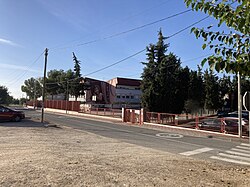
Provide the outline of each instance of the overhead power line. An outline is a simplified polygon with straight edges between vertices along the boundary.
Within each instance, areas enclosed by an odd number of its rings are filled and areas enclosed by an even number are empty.
[[[202,58],[212,55],[214,53],[211,53],[207,54],[197,57],[183,61],[182,63],[184,63],[196,60]]]
[[[141,53],[147,49],[143,49],[136,53],[117,62],[112,64],[100,69],[85,75],[86,76],[88,76],[101,71],[113,66],[118,64],[124,61],[137,55]],[[203,18],[196,22],[195,22],[192,24],[182,29],[171,35],[166,37],[166,39],[172,38],[173,37],[183,32],[191,27],[192,27],[197,24],[203,21],[209,17],[210,16],[207,16]]]
[[[121,35],[126,34],[130,32],[144,28],[166,20],[177,16],[181,15],[190,11],[192,10],[191,9],[184,11],[167,17],[166,17],[156,21],[143,25],[129,30],[125,31],[109,36],[102,39],[99,40],[104,40],[116,37]],[[92,41],[80,44],[77,45],[79,46],[84,45],[96,42],[98,40],[94,40]]]
[[[122,62],[127,60],[128,59],[129,59],[145,51],[147,49],[142,49],[144,50],[141,50],[132,55],[129,56],[119,61],[107,66],[100,69],[92,72],[88,74],[84,75],[87,76],[88,76],[104,70],[109,68]]]
[[[88,76],[104,70],[116,65],[129,59],[145,51],[146,49],[147,48],[143,49],[125,58],[114,63],[104,67],[92,72],[85,75],[83,76]],[[210,16],[207,16],[203,18],[182,29],[169,36],[166,37],[166,39],[172,38],[173,37],[181,33],[197,24],[203,21],[209,17]],[[70,79],[66,81],[57,82],[53,83],[46,83],[48,84],[63,83],[69,81],[71,81],[79,79],[80,78],[76,78],[74,79]]]
[[[122,35],[138,30],[155,24],[161,22],[178,16],[192,11],[192,9],[188,9],[188,10],[183,11],[172,15],[158,20],[154,21],[150,23],[145,24],[131,29],[118,33],[102,38],[93,40],[91,41],[86,42],[72,46],[67,47],[57,48],[52,49],[50,50],[64,49],[76,46],[81,46],[90,44],[105,40],[109,39]]]
[[[129,59],[145,51],[147,49],[142,49],[144,50],[141,50],[125,58],[114,63],[109,65],[97,70],[92,72],[85,75],[82,76],[85,77],[96,73],[104,70],[116,65]],[[47,83],[47,85],[61,83],[73,81],[81,78],[73,78],[75,79],[71,79],[64,81],[51,83]]]
[[[207,16],[203,18],[196,22],[195,22],[192,24],[186,27],[171,35],[166,38],[170,38],[181,33],[182,32],[190,28],[191,27],[192,27],[197,24],[209,18],[211,16]]]
[[[32,67],[41,57],[44,53],[46,51],[43,51],[32,63],[28,66],[27,70],[26,70],[20,74],[19,74],[9,81],[8,86],[14,85],[17,80],[18,80],[25,76],[29,70],[28,69]]]
[[[185,63],[200,59],[211,55],[214,53],[210,53],[200,56],[189,59],[182,61],[181,62],[181,63]],[[137,74],[129,75],[126,77],[137,76],[141,74],[142,73],[138,74],[140,73],[135,73]],[[167,67],[169,67],[168,65]]]
[[[164,0],[166,1],[160,2],[154,6],[143,10],[137,13],[130,15],[126,16],[128,17],[122,18],[122,19],[110,24],[108,24],[103,27],[100,27],[104,30],[108,28],[110,28],[114,26],[119,24],[120,23],[124,23],[124,22],[129,20],[135,17],[137,17],[144,14],[144,13],[163,5],[169,2],[169,0]],[[97,33],[99,33],[102,31],[98,30],[100,31],[93,32],[90,34],[88,34],[84,36],[72,40],[67,42],[63,42],[62,44],[55,45],[49,49],[60,48],[60,46],[69,45],[71,43],[76,42],[83,39],[84,38],[88,37]]]

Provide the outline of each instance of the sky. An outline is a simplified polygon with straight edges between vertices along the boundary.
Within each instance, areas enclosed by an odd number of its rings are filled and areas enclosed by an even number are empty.
[[[206,49],[202,50],[203,39],[196,39],[194,35],[190,33],[191,28],[179,33],[177,32],[208,16],[202,13],[190,11],[168,19],[165,18],[188,10],[183,0],[76,0],[72,1],[66,0],[0,0],[0,85],[7,87],[11,95],[16,98],[26,97],[26,94],[20,91],[24,81],[32,77],[36,78],[43,77],[44,65],[44,49],[48,48],[48,58],[47,71],[57,69],[61,69],[66,71],[73,68],[72,51],[81,62],[81,71],[82,75],[101,80],[109,80],[116,77],[122,77],[139,79],[143,70],[142,62],[146,61],[146,51],[143,51],[149,44],[153,44],[157,42],[157,35],[160,29],[165,37],[177,34],[165,41],[170,44],[167,53],[172,52],[180,58],[183,67],[187,66],[191,69],[196,70],[204,56],[213,52]],[[218,22],[213,18],[209,18],[195,25],[200,28],[208,26],[212,24],[216,26]],[[113,64],[116,64],[108,68],[104,68]],[[140,50],[142,52],[136,55]]]

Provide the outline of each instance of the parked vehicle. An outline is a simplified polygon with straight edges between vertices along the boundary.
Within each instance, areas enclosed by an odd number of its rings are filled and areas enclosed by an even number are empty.
[[[247,120],[249,120],[249,112],[247,111],[242,111],[242,118],[243,118]],[[237,117],[238,119],[238,111],[233,111],[235,112],[228,113],[228,117]]]
[[[228,112],[220,112],[216,115],[219,115],[217,116],[221,118],[224,117],[233,117],[238,118],[238,111],[233,111],[235,112],[226,113]],[[244,110],[242,112],[242,118],[247,119],[245,120],[249,120],[249,112]]]
[[[225,117],[223,118],[210,118],[202,120],[200,122],[198,125],[199,129],[202,129],[216,131],[230,133],[237,133],[238,131],[238,118],[234,117]],[[248,120],[242,118],[242,132],[244,133],[248,133],[249,131],[249,124]]]
[[[226,117],[222,119],[225,121],[226,125],[231,126],[231,130],[232,132],[236,132],[238,131],[238,127],[239,119],[238,117]],[[246,134],[249,130],[249,121],[244,118],[242,118],[242,132],[246,132]]]
[[[223,120],[220,118],[209,118],[201,120],[199,124],[198,125],[199,129],[203,129],[208,130],[217,131],[221,132],[222,127],[224,124]]]
[[[11,109],[7,107],[3,106],[0,105],[0,121],[14,121],[18,122],[25,118],[25,116],[24,112]]]

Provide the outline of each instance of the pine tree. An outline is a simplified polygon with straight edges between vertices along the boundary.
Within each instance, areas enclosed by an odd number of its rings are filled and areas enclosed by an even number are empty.
[[[160,110],[163,112],[173,113],[177,113],[182,112],[176,109],[179,108],[177,100],[181,98],[176,95],[179,88],[177,83],[178,81],[178,76],[180,72],[180,62],[177,58],[173,53],[169,53],[160,65],[160,73],[158,79],[157,79],[159,83],[161,88],[160,90],[160,94],[159,101],[161,108]]]
[[[204,74],[204,78],[205,92],[205,108],[211,110],[216,110],[220,108],[220,104],[219,91],[218,77],[214,75],[212,70],[206,70]]]
[[[179,113],[183,109],[185,97],[182,94],[185,90],[181,90],[183,85],[177,82],[181,79],[186,76],[186,71],[181,72],[180,61],[177,56],[172,53],[166,54],[169,44],[165,44],[164,39],[161,29],[158,34],[158,41],[156,45],[151,44],[147,49],[147,62],[142,62],[145,66],[142,75],[142,87],[141,85],[142,93],[142,103],[143,107],[150,111],[157,112]]]
[[[74,69],[74,80],[72,81],[70,81],[69,86],[70,84],[70,89],[71,95],[74,95],[75,97],[76,102],[77,100],[77,99],[81,94],[82,90],[82,86],[80,82],[81,82],[81,75],[80,70],[81,72],[80,62],[77,58],[75,54],[74,53],[73,51],[73,55]]]
[[[231,107],[230,100],[232,93],[232,83],[229,76],[223,75],[223,77],[219,79],[219,93],[221,106],[228,108],[230,108]]]
[[[143,65],[145,65],[144,70],[143,68],[142,79],[141,87],[142,93],[143,93],[141,98],[142,102],[142,106],[147,110],[150,111],[154,111],[156,107],[157,109],[156,100],[157,94],[155,88],[156,81],[155,80],[157,68],[156,69],[155,54],[155,45],[151,44],[146,48],[147,52],[147,58],[148,62],[142,62]]]
[[[180,68],[180,69],[177,74],[176,89],[175,98],[175,105],[173,107],[173,112],[176,113],[181,113],[183,111],[185,104],[185,102],[188,98],[188,87],[190,80],[190,71],[188,67],[184,67],[186,68]]]
[[[189,77],[190,77],[188,85],[188,98],[185,103],[185,109],[188,111],[186,112],[191,112],[193,113],[198,112],[199,109],[204,107],[204,88],[203,79],[200,67],[198,67],[198,71],[190,71]]]

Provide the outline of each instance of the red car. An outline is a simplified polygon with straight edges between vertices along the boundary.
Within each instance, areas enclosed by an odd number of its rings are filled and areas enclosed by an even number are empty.
[[[0,105],[0,121],[14,121],[18,122],[25,118],[25,114],[21,111],[14,110]]]

